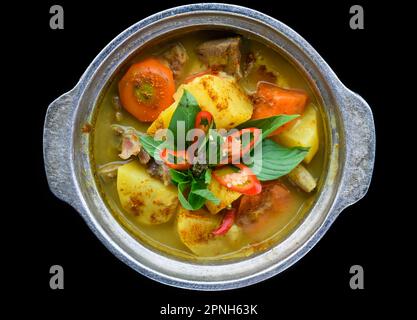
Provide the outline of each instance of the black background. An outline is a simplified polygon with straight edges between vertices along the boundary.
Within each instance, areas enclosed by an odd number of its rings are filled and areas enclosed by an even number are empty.
[[[405,31],[406,18],[393,21],[408,10],[399,3],[387,5],[372,4],[368,1],[350,1],[327,4],[316,1],[230,1],[261,11],[286,23],[312,44],[333,69],[345,85],[365,98],[373,109],[377,133],[377,155],[373,181],[367,196],[358,203],[345,210],[315,248],[291,268],[269,280],[243,289],[221,292],[196,292],[168,287],[141,276],[118,260],[99,242],[75,210],[52,195],[48,188],[43,168],[42,151],[42,134],[45,112],[50,102],[73,87],[89,64],[103,47],[127,27],[153,13],[188,1],[138,1],[115,1],[111,4],[64,1],[46,1],[42,4],[21,4],[9,9],[4,8],[2,13],[17,18],[3,30],[10,30],[4,41],[16,48],[8,52],[15,61],[4,66],[12,94],[8,94],[8,111],[23,117],[23,121],[12,121],[13,143],[9,145],[7,155],[20,159],[18,173],[25,178],[17,179],[16,172],[10,170],[13,207],[3,212],[12,222],[2,227],[15,234],[6,241],[5,250],[12,249],[14,256],[6,263],[12,271],[3,274],[13,283],[12,288],[18,299],[23,297],[32,312],[41,313],[45,316],[84,311],[134,311],[135,318],[158,319],[160,308],[166,304],[201,307],[205,304],[258,304],[259,319],[279,318],[282,312],[289,311],[297,313],[306,311],[313,317],[325,315],[328,306],[336,306],[343,315],[360,313],[365,308],[369,311],[384,310],[393,305],[389,298],[402,292],[396,285],[402,284],[394,270],[397,266],[393,231],[397,222],[388,216],[401,213],[399,201],[393,198],[394,185],[390,165],[394,161],[390,147],[394,142],[392,131],[393,113],[400,108],[389,95],[391,89],[399,86],[399,72],[404,61],[393,57],[398,51],[399,31]],[[49,7],[54,4],[62,4],[65,14],[65,30],[50,30],[49,25]],[[49,286],[49,267],[55,264],[63,265],[65,272],[65,290],[51,290]],[[351,290],[349,286],[349,267],[355,264],[363,265],[365,273],[365,290]],[[349,26],[349,8],[356,3],[362,5],[365,13],[365,30],[351,30]],[[17,143],[23,140],[25,148],[21,149]]]

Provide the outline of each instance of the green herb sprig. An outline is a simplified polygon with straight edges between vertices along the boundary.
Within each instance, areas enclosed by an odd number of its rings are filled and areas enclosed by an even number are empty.
[[[272,140],[267,138],[269,134],[290,121],[294,120],[299,115],[278,115],[262,119],[250,120],[236,127],[240,129],[254,127],[258,128],[262,130],[262,136],[258,144],[261,143],[262,148],[262,152],[254,153],[255,157],[249,166],[255,173],[260,181],[275,180],[287,174],[305,158],[309,148],[296,147],[292,148],[287,148],[280,145]],[[211,172],[213,165],[196,168],[200,164],[196,164],[187,170],[182,171],[171,169],[169,170],[172,182],[177,186],[178,192],[178,198],[182,206],[188,210],[197,210],[203,207],[206,201],[210,201],[217,205],[221,201],[208,189],[211,179]],[[182,120],[185,124],[185,133],[194,128],[195,119],[198,112],[201,110],[196,100],[192,94],[185,89],[181,98],[173,115],[168,128],[173,134],[175,138],[178,134],[177,127],[177,123]],[[210,145],[217,142],[217,151],[215,156],[219,162],[220,158],[220,152],[223,141],[223,137],[215,130],[211,130],[214,126],[214,122],[198,150],[200,151],[204,148],[211,151]],[[148,153],[157,160],[160,160],[159,152],[164,148],[164,141],[156,141],[153,137],[146,135],[141,135],[140,140],[143,146]]]

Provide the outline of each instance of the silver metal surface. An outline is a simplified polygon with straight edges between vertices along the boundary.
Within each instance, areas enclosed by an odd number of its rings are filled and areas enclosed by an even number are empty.
[[[46,173],[51,191],[59,198],[73,206],[82,216],[91,229],[112,253],[135,270],[150,278],[169,285],[196,290],[222,290],[247,286],[269,278],[286,269],[306,254],[319,240],[342,210],[362,198],[367,191],[371,180],[375,150],[375,129],[371,110],[363,99],[343,86],[331,69],[315,50],[293,30],[275,19],[253,10],[238,6],[222,4],[192,4],[163,11],[139,22],[123,32],[101,51],[88,68],[74,89],[55,100],[48,108],[44,128],[44,157]],[[324,108],[323,115],[326,122],[328,154],[318,196],[310,211],[296,229],[283,241],[267,251],[240,261],[212,263],[187,262],[150,249],[133,238],[116,220],[106,206],[98,191],[91,166],[89,150],[89,134],[83,134],[81,129],[84,123],[91,122],[100,94],[108,81],[122,65],[142,47],[156,40],[196,29],[229,29],[261,41],[279,50],[302,70],[322,100]]]

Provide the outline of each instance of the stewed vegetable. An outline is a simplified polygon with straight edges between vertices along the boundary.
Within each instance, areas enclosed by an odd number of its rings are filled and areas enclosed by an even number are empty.
[[[139,240],[170,254],[196,259],[223,259],[247,256],[284,238],[304,216],[315,195],[323,164],[324,150],[319,103],[301,74],[278,53],[255,41],[237,35],[225,36],[217,32],[199,31],[140,52],[113,80],[101,100],[92,133],[93,141],[92,155],[96,163],[97,179],[104,197],[115,216],[129,232]]]
[[[119,83],[119,92],[121,101],[124,108],[139,120],[146,122],[155,120],[157,116],[173,102],[172,96],[175,90],[175,86],[171,69],[155,58],[149,58],[131,66]]]

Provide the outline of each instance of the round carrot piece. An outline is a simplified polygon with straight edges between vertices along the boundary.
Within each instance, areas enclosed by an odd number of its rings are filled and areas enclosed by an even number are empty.
[[[149,58],[138,63],[132,65],[120,81],[118,85],[120,98],[122,104],[125,109],[140,121],[147,122],[153,121],[158,117],[161,112],[172,104],[174,100],[173,95],[175,91],[175,84],[171,69],[155,58]]]

